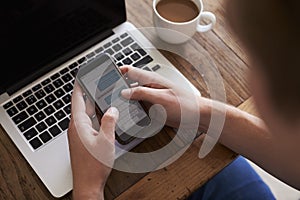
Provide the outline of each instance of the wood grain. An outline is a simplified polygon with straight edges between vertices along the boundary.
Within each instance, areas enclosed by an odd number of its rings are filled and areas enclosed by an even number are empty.
[[[220,166],[225,167],[236,158],[237,154],[228,149],[221,144],[217,144],[209,155],[202,159],[198,159],[198,153],[203,141],[204,135],[199,137],[181,157],[177,161],[166,167],[157,171],[151,173],[146,176],[137,183],[123,193],[117,198],[118,200],[133,199],[154,199],[152,200],[161,199],[186,199],[190,194],[209,180],[216,174],[216,169],[220,169]],[[241,109],[251,114],[257,115],[256,109],[252,98],[250,98],[238,107]]]
[[[217,145],[213,152],[203,159],[198,159],[197,154],[202,141],[201,136],[177,162],[161,170],[150,173],[133,174],[113,170],[108,180],[105,190],[105,195],[106,199],[152,199],[157,199],[154,193],[160,194],[159,199],[180,199],[185,197],[212,177],[235,158],[236,154],[225,147],[221,145]],[[220,0],[208,1],[210,0],[204,0],[205,10],[212,11],[217,15],[217,23],[215,27],[212,31],[205,33],[197,33],[193,38],[197,45],[191,46],[188,52],[193,53],[197,50],[201,49],[206,54],[210,55],[221,74],[222,75],[226,93],[226,102],[235,106],[239,105],[246,101],[250,96],[246,74],[249,66],[249,60],[240,44],[240,42],[231,32],[226,21],[224,6],[224,1]],[[55,199],[48,191],[21,154],[1,127],[0,132],[0,199]],[[128,20],[140,28],[145,27],[152,27],[152,1],[148,1],[126,0],[127,14]],[[181,57],[168,52],[162,52],[201,92],[203,96],[209,97],[210,94],[204,81],[201,76],[188,61]],[[134,149],[137,151],[146,151],[159,148],[166,144],[172,137],[172,131],[165,128],[161,133],[143,143]],[[71,199],[71,192],[61,198],[62,199]]]
[[[216,174],[216,169],[222,169],[236,158],[236,154],[225,147],[218,144],[210,154],[203,159],[198,159],[198,153],[204,137],[199,137],[191,146],[177,161],[166,167],[157,171],[150,173],[118,197],[117,199],[180,199],[184,199]]]
[[[260,117],[260,115],[258,111],[254,100],[253,97],[251,97],[244,102],[244,103],[239,106],[240,109],[245,111],[249,113],[258,117]]]
[[[217,22],[215,27],[212,31],[205,33],[196,33],[193,38],[198,43],[197,47],[191,47],[190,52],[200,51],[199,56],[202,52],[211,57],[214,61],[224,80],[227,98],[227,103],[231,104],[235,106],[240,104],[247,99],[250,95],[246,73],[248,73],[248,61],[243,50],[242,49],[239,41],[232,33],[225,18],[224,5],[224,1],[219,0],[215,1],[207,1],[209,0],[203,2],[206,10],[216,12]],[[128,9],[127,16],[129,21],[135,24],[138,28],[149,27],[153,27],[152,16],[152,1],[137,1],[127,0],[126,5]],[[167,56],[178,69],[206,96],[208,95],[206,91],[202,89],[205,84],[201,78],[200,74],[196,73],[193,69],[187,65],[183,58],[172,56]],[[198,83],[195,83],[194,79],[197,79]],[[188,59],[192,59],[191,55]]]

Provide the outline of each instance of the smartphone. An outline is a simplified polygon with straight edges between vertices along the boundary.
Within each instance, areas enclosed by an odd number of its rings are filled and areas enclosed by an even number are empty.
[[[102,115],[112,106],[116,107],[119,111],[119,118],[116,125],[116,132],[115,130],[116,139],[119,143],[124,145],[127,144],[134,139],[137,134],[144,130],[142,129],[150,124],[151,120],[142,102],[138,101],[124,99],[121,95],[122,90],[130,87],[125,78],[111,57],[107,53],[102,53],[90,63],[81,66],[77,74],[76,78],[83,90],[91,101],[95,103],[96,110]]]

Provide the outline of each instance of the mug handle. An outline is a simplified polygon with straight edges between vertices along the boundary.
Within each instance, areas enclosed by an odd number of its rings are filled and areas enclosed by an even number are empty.
[[[209,24],[205,25],[198,24],[197,27],[197,31],[200,32],[206,32],[212,29],[216,22],[216,18],[214,14],[210,12],[205,11],[203,12],[202,12],[200,16],[200,20],[199,20],[200,22],[201,18],[204,18],[209,20],[210,22]]]

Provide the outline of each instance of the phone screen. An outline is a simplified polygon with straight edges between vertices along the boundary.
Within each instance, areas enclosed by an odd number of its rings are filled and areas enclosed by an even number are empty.
[[[143,107],[139,101],[128,100],[123,98],[120,93],[124,89],[129,87],[126,81],[121,73],[117,67],[109,56],[105,54],[103,54],[94,61],[80,68],[77,75],[77,80],[78,78],[80,84],[89,97],[94,101],[102,113],[112,106],[116,107],[119,111],[119,120],[117,121],[116,132],[116,137],[118,141],[122,144],[130,142],[134,137],[138,133],[146,126],[150,124],[150,119]]]

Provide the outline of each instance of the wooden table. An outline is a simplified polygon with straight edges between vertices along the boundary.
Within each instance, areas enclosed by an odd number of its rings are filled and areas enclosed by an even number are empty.
[[[115,170],[113,170],[108,180],[105,192],[105,199],[184,199],[192,192],[202,185],[235,159],[237,155],[236,153],[219,144],[217,144],[212,152],[202,160],[197,157],[200,146],[204,138],[200,136],[180,158],[174,163],[160,170],[150,173],[136,174],[126,173]],[[247,72],[249,63],[246,55],[243,51],[238,40],[229,30],[224,14],[224,2],[221,0],[213,0],[215,1],[204,0],[205,10],[211,11],[215,13],[217,17],[217,23],[212,31],[202,34],[197,33],[194,37],[198,44],[202,46],[205,51],[212,56],[224,80],[227,99],[227,103],[236,106],[240,106],[251,112],[253,111],[253,104],[250,98],[250,93],[247,82]],[[0,199],[54,199],[11,141],[2,128],[0,128]],[[126,0],[128,20],[133,23],[138,27],[148,27],[152,26],[152,1],[148,1]],[[205,84],[198,74],[180,58],[166,53],[167,58],[197,87],[203,96],[210,97]],[[137,147],[137,150],[142,150],[146,148],[160,148],[152,144],[160,144],[169,140],[173,134],[172,130],[166,127],[160,134],[144,142]],[[71,192],[61,198],[64,199],[71,199]]]

